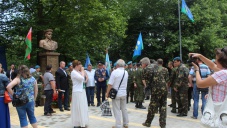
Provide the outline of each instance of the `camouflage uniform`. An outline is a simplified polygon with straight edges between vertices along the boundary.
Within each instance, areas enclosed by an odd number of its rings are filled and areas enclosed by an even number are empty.
[[[144,86],[142,82],[142,73],[143,69],[142,68],[138,68],[134,73],[133,78],[133,83],[136,83],[137,87],[133,89],[135,90],[135,96],[134,98],[136,103],[136,107],[143,107],[141,106],[143,101],[144,101],[145,96],[144,91]]]
[[[65,70],[67,74],[69,83],[69,98],[68,102],[69,100],[68,106],[70,106],[70,104],[72,96],[72,86],[73,86],[71,78],[71,72],[73,72],[69,70],[69,68]]]
[[[39,72],[36,71],[32,73],[32,76],[36,79],[38,87],[38,92],[37,97],[35,103],[36,101],[36,106],[39,106],[40,104],[41,96],[43,92],[43,87],[42,82],[43,84],[42,78],[39,76],[42,75],[42,74],[43,73]]]
[[[172,67],[171,74],[169,81],[171,84],[170,83],[171,90],[171,94],[172,108],[171,112],[176,113],[176,93],[174,89],[174,88],[176,84],[175,81],[176,83],[176,73],[177,67],[174,67],[173,69]]]
[[[146,86],[145,91],[145,97],[147,97],[146,100],[149,100],[149,96],[151,95],[151,87],[150,86]],[[149,64],[151,65],[149,66],[153,68],[155,64]],[[145,70],[147,68],[146,66]],[[149,82],[148,80],[147,82]]]
[[[169,76],[168,74],[168,70],[165,68],[161,66],[155,65],[154,67],[150,66],[146,67],[143,72],[143,79],[150,82],[149,83],[148,86],[151,86],[151,98],[148,110],[147,118],[144,124],[142,124],[149,127],[155,115],[158,111],[158,108],[160,108],[159,113],[160,111],[160,116],[159,120],[160,126],[161,128],[165,128],[166,124],[166,113],[167,95],[168,93],[167,88],[167,84]]]
[[[131,99],[130,101],[132,102],[133,100],[134,90],[133,77],[134,71],[131,67],[130,69],[128,68],[125,70],[128,72],[128,76],[127,91],[127,104],[128,102],[129,94]]]
[[[178,104],[178,113],[180,113],[182,115],[186,116],[188,112],[188,81],[189,69],[184,65],[182,64],[177,68],[176,73],[176,77],[174,89],[175,88],[177,89],[176,96],[176,100]]]

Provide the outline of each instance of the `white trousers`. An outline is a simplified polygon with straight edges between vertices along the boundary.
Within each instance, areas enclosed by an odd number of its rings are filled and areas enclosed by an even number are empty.
[[[115,127],[118,128],[122,128],[121,121],[121,113],[123,117],[123,126],[128,125],[129,121],[128,119],[128,115],[126,107],[126,96],[121,96],[123,97],[116,97],[116,98],[112,100],[112,105],[113,111],[115,118],[116,123],[115,121]]]

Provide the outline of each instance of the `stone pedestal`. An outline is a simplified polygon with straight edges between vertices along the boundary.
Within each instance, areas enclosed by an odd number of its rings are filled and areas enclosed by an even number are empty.
[[[50,64],[52,65],[52,69],[51,71],[54,76],[55,74],[55,73],[59,67],[59,57],[60,53],[52,52],[45,52],[43,53],[39,53],[40,61],[41,72],[44,73],[45,73],[46,67],[46,66]]]

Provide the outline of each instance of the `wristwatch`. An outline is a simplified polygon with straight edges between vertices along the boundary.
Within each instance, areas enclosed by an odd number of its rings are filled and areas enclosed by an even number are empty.
[[[194,72],[195,72],[200,70],[195,69]]]

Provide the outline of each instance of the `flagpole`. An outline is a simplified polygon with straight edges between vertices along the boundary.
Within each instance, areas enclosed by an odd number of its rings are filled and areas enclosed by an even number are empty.
[[[179,24],[179,34],[180,48],[180,57],[182,61],[182,47],[181,44],[182,46],[181,37],[181,22],[180,18],[181,20],[180,11],[180,0],[178,0],[178,10]]]

